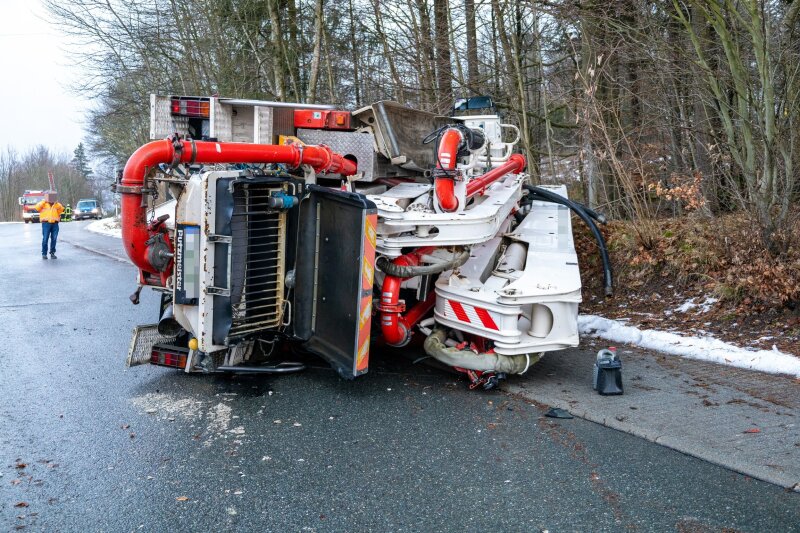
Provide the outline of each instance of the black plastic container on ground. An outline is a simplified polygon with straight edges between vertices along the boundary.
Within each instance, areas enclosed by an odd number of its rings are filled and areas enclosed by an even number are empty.
[[[602,395],[619,395],[623,394],[621,371],[621,362],[617,356],[615,347],[609,347],[598,352],[596,360],[593,367],[593,389]]]
[[[597,384],[596,389],[600,395],[623,395],[623,390],[621,368],[621,361],[615,357],[614,359],[605,359],[597,362]]]

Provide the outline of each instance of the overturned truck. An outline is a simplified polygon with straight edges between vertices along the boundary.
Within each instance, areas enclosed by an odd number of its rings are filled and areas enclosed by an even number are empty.
[[[345,379],[367,373],[371,346],[378,341],[399,349],[421,335],[425,352],[433,359],[468,375],[472,387],[491,388],[507,375],[524,373],[546,353],[578,345],[577,316],[581,293],[579,267],[573,244],[570,210],[592,226],[605,259],[605,247],[594,223],[602,217],[567,198],[566,187],[531,187],[524,157],[514,151],[520,132],[491,111],[491,99],[481,97],[459,102],[452,117],[439,116],[383,101],[350,113],[326,106],[215,98],[217,97],[151,96],[151,138],[158,139],[139,148],[129,159],[115,190],[121,195],[122,239],[128,255],[138,270],[138,289],[130,298],[137,304],[142,287],[151,287],[162,295],[156,323],[135,327],[127,365],[151,363],[192,372],[292,372],[302,365],[275,362],[275,357],[297,348],[323,358]],[[606,291],[611,291],[611,271],[606,268]]]

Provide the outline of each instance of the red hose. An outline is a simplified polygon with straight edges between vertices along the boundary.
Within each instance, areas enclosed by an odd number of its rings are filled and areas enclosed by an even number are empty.
[[[435,305],[435,293],[431,293],[426,300],[417,303],[404,317],[401,313],[406,309],[399,301],[400,287],[405,278],[387,275],[384,279],[381,291],[381,299],[378,308],[381,312],[382,333],[386,343],[392,346],[404,346],[410,338],[411,328]],[[423,247],[394,259],[393,263],[399,266],[414,266],[418,265],[423,255],[428,254],[435,250],[435,247]]]
[[[458,200],[455,196],[454,187],[454,179],[446,177],[437,177],[435,180],[435,189],[440,208],[446,212],[452,212],[456,210],[459,204]]]
[[[196,163],[279,163],[297,167],[307,164],[312,166],[316,172],[329,172],[351,175],[355,174],[357,168],[355,163],[332,151],[326,146],[266,145],[238,143],[222,143],[202,141],[181,141],[161,140],[143,145],[132,154],[125,166],[121,183],[121,219],[123,244],[131,261],[142,271],[158,275],[165,279],[165,274],[153,267],[148,258],[147,241],[155,231],[149,230],[146,215],[146,207],[142,205],[142,189],[146,174],[159,164]]]
[[[482,191],[491,184],[509,173],[517,174],[523,170],[526,165],[526,161],[525,157],[519,154],[512,154],[507,162],[472,180],[467,185],[466,197],[469,198]]]
[[[437,152],[437,170],[453,171],[456,167],[459,147],[464,139],[462,132],[455,128],[448,128],[444,133],[441,138]],[[440,208],[446,212],[453,212],[458,208],[459,204],[454,191],[454,181],[453,177],[440,176],[435,179],[435,189]]]

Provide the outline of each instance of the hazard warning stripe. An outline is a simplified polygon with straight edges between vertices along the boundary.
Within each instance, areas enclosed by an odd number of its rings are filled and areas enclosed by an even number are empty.
[[[475,310],[484,326],[489,329],[496,330],[500,330],[496,324],[490,314],[486,309],[475,307]]]
[[[376,248],[376,236],[377,214],[366,214],[364,221],[364,231],[361,284],[362,292],[359,307],[359,323],[357,340],[356,373],[363,373],[368,369],[372,310],[372,294]]]
[[[459,321],[470,323],[469,318],[464,309],[461,303],[450,300],[448,301],[456,316]]]
[[[451,300],[447,300],[448,305],[457,320],[470,324],[477,325],[479,322],[484,328],[499,331],[499,328],[488,310],[478,307]]]

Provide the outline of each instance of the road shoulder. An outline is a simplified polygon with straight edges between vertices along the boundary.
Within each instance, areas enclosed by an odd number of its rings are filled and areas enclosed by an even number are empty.
[[[549,354],[522,379],[514,380],[505,387],[508,392],[551,406],[566,409],[575,416],[634,435],[749,476],[800,492],[800,426],[797,415],[800,404],[800,381],[791,377],[767,374],[630,348],[622,348],[624,396],[599,396],[591,387],[594,352],[584,349]],[[587,347],[597,350],[601,346],[590,341]],[[625,452],[620,450],[620,460],[625,460]]]

